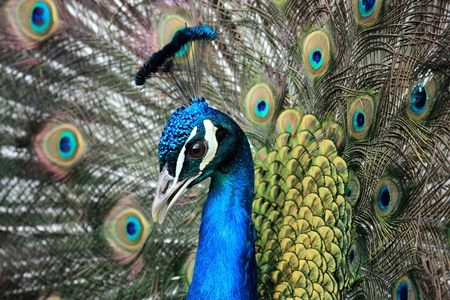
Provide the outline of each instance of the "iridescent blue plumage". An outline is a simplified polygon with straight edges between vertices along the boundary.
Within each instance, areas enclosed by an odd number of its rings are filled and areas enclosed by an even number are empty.
[[[360,0],[358,3],[358,7],[360,14],[364,16],[365,17],[370,16],[373,12],[375,8],[376,2],[375,0]]]
[[[177,110],[170,118],[163,132],[158,152],[161,170],[160,181],[164,183],[157,193],[157,198],[153,204],[154,218],[161,218],[180,196],[183,190],[211,177],[210,191],[203,210],[199,241],[193,278],[188,295],[188,299],[256,299],[256,265],[254,247],[255,238],[251,215],[251,204],[253,196],[254,169],[249,144],[244,133],[234,121],[224,114],[209,107],[203,99],[194,99],[192,105]],[[200,143],[205,148],[194,148]],[[159,196],[164,200],[158,202]],[[220,288],[216,287],[220,281]],[[191,149],[197,150],[191,153]]]
[[[71,157],[74,153],[76,151],[77,145],[76,137],[75,136],[72,132],[68,131],[63,131],[60,137],[59,146],[59,152],[62,158],[66,159]]]
[[[50,8],[46,3],[40,2],[35,2],[33,10],[30,25],[33,30],[38,33],[42,33],[46,31],[50,25],[52,21],[51,18],[51,12]]]
[[[427,93],[426,88],[422,85],[424,84],[418,84],[414,87],[410,100],[410,106],[414,113],[419,114],[423,113],[426,107],[427,99]]]

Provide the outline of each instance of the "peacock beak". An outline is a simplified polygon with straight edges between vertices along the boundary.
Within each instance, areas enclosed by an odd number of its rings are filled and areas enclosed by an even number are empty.
[[[166,165],[160,173],[157,188],[156,195],[152,205],[152,217],[154,221],[162,224],[169,210],[182,195],[187,188],[191,182],[201,175],[201,173],[198,174],[180,181],[169,174]]]

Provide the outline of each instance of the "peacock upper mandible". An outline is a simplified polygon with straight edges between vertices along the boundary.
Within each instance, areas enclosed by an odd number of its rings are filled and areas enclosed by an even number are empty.
[[[450,5],[447,0],[237,1],[170,1],[7,0],[0,4],[0,198],[0,299],[253,299],[448,299],[450,295]]]

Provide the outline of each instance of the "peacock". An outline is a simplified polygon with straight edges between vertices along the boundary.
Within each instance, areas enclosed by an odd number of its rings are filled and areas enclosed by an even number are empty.
[[[450,299],[450,3],[446,0],[305,0],[199,1],[165,0],[4,0],[1,4],[0,55],[0,299],[254,299]]]

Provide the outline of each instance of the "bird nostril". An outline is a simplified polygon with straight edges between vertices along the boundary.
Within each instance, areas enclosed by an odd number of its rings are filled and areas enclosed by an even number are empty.
[[[165,194],[169,188],[169,186],[172,181],[170,180],[168,180],[165,184],[163,190],[162,189],[162,194]]]

